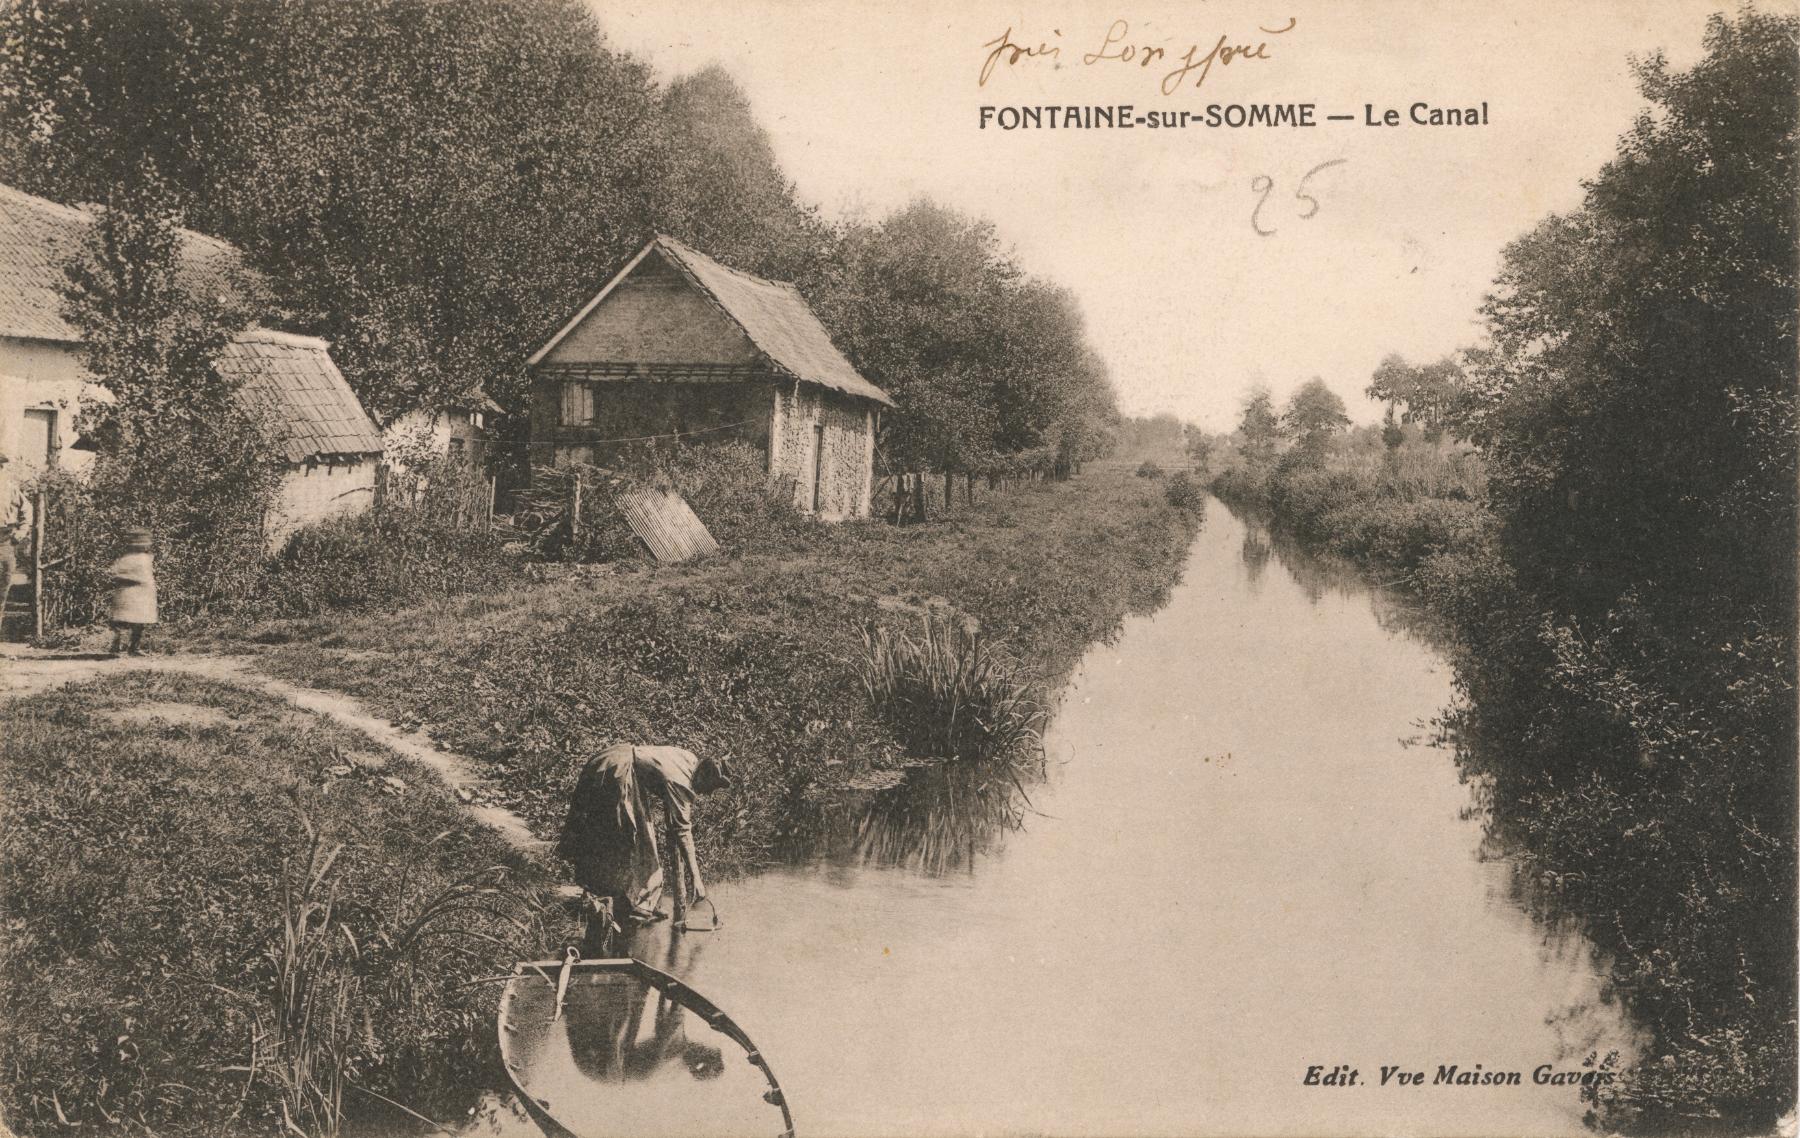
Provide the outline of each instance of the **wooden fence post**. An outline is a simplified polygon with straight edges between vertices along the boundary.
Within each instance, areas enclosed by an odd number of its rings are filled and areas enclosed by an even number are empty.
[[[494,519],[497,489],[497,474],[490,474],[488,481],[487,508],[486,520],[490,527]]]
[[[581,471],[577,468],[574,472],[573,476],[570,505],[570,535],[572,541],[580,536],[582,496],[583,491]]]
[[[44,634],[44,601],[43,586],[44,564],[44,543],[46,531],[46,514],[47,494],[42,484],[37,487],[33,526],[33,618],[34,636],[41,638]],[[10,579],[7,584],[10,593]]]

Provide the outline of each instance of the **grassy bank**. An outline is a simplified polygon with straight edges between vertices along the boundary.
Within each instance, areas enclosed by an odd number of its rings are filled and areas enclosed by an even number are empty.
[[[944,607],[979,621],[983,640],[1007,658],[1007,671],[1052,691],[1090,644],[1109,635],[1127,613],[1156,607],[1174,582],[1200,516],[1168,505],[1163,479],[1136,479],[1126,466],[1101,465],[1068,482],[1031,483],[1002,493],[978,491],[975,502],[919,526],[785,524],[764,544],[751,538],[728,545],[727,554],[688,566],[659,567],[640,561],[600,565],[543,565],[482,592],[388,612],[358,611],[213,627],[204,644],[258,651],[262,668],[353,693],[398,721],[424,723],[444,743],[482,762],[510,805],[546,837],[556,833],[579,764],[610,741],[668,743],[732,757],[745,775],[736,789],[702,803],[699,832],[708,864],[727,874],[767,863],[795,840],[794,821],[822,791],[908,760],[901,729],[872,708],[861,675],[866,625],[920,633],[928,610]]]
[[[0,1092],[5,1124],[21,1134],[114,1132],[215,1135],[285,1130],[284,1117],[308,1132],[329,1131],[334,1110],[370,1107],[355,1085],[427,1109],[458,1096],[490,1062],[493,985],[461,987],[467,980],[504,970],[519,953],[566,937],[559,915],[536,901],[537,875],[490,832],[469,823],[436,777],[351,731],[266,697],[191,677],[148,671],[0,703],[0,1000]]]
[[[1720,594],[1652,598],[1648,591],[1628,591],[1596,620],[1570,616],[1524,583],[1509,558],[1507,529],[1488,507],[1479,454],[1412,438],[1390,450],[1373,431],[1339,437],[1326,452],[1256,462],[1234,452],[1220,454],[1214,491],[1234,507],[1258,510],[1306,545],[1348,557],[1378,577],[1407,586],[1449,635],[1460,701],[1445,716],[1460,766],[1484,785],[1489,826],[1516,858],[1522,896],[1546,918],[1574,916],[1613,963],[1612,981],[1655,1040],[1623,1086],[1608,1089],[1601,1121],[1641,1132],[1752,1133],[1794,1105],[1794,1013],[1793,660],[1786,630],[1756,608],[1733,605]]]

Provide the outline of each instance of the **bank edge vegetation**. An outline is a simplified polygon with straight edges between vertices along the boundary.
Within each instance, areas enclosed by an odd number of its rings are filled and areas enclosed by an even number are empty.
[[[1485,308],[1486,343],[1429,365],[1388,358],[1369,379],[1368,395],[1389,405],[1383,426],[1347,431],[1342,405],[1321,382],[1304,385],[1281,414],[1265,389],[1251,390],[1232,436],[1192,440],[1219,497],[1411,587],[1452,634],[1459,702],[1442,723],[1463,767],[1484,793],[1491,827],[1520,858],[1520,884],[1546,917],[1575,918],[1612,962],[1613,983],[1654,1038],[1629,1078],[1595,1091],[1607,1123],[1653,1130],[1755,1132],[1795,1105],[1795,363],[1796,21],[1747,9],[1709,22],[1702,61],[1678,73],[1656,56],[1637,64],[1648,109],[1587,186],[1583,207],[1545,220],[1508,246]]]

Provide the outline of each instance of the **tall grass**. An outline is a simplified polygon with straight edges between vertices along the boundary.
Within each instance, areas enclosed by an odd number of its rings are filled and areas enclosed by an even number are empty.
[[[870,623],[865,629],[861,681],[870,700],[891,722],[911,753],[920,757],[968,760],[1004,758],[1033,753],[1040,746],[1044,709],[1033,697],[1032,685],[1018,677],[1018,664],[982,636],[977,625],[944,615],[927,614],[920,639]]]
[[[268,1069],[279,1084],[283,1127],[293,1133],[338,1135],[343,1124],[343,1095],[351,1052],[352,1008],[359,1003],[360,978],[350,966],[361,950],[348,925],[334,919],[339,885],[327,877],[343,848],[339,843],[327,850],[318,831],[303,813],[301,820],[309,842],[303,867],[292,858],[284,859],[281,887],[281,937],[269,952],[276,971],[275,1007],[276,1057]],[[256,1066],[253,1054],[250,1077],[254,1079]]]
[[[432,1014],[428,1004],[444,975],[492,969],[494,950],[513,956],[544,940],[534,902],[502,886],[504,867],[492,867],[442,888],[413,907],[407,905],[408,875],[403,869],[393,903],[358,912],[356,920],[339,918],[339,878],[333,872],[344,846],[329,846],[304,812],[299,816],[307,841],[304,858],[288,857],[282,864],[280,936],[266,953],[274,969],[273,1033],[259,1029],[258,1037],[274,1036],[273,1060],[261,1067],[277,1084],[283,1129],[293,1134],[334,1138],[345,1129],[345,1089],[358,1089],[383,1102],[394,1102],[356,1083],[359,1073],[382,1062],[383,1043],[373,1030],[375,1021],[391,1022],[394,1010],[405,1008],[414,1016]],[[253,1083],[260,1068],[255,1044],[247,1075]]]

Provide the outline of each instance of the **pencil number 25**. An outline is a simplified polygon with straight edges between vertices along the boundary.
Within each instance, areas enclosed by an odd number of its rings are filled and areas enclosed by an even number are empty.
[[[1321,203],[1307,191],[1308,181],[1316,174],[1331,167],[1343,164],[1348,160],[1341,158],[1326,162],[1314,167],[1303,175],[1294,191],[1294,199],[1306,203],[1304,210],[1298,213],[1298,217],[1303,220],[1312,218],[1319,210]],[[1257,234],[1264,237],[1271,236],[1278,231],[1273,228],[1264,228],[1259,221],[1260,213],[1275,189],[1274,179],[1267,174],[1254,177],[1251,184],[1252,191],[1259,195],[1251,215],[1251,224]]]

